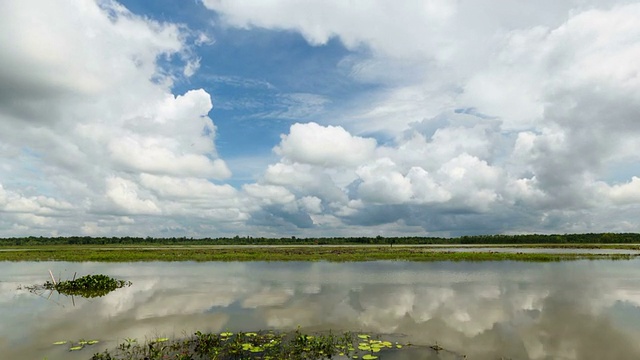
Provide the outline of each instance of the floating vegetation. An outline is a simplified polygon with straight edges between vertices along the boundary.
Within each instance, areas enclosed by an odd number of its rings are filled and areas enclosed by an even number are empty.
[[[239,359],[289,360],[354,359],[374,360],[379,358],[381,352],[398,351],[403,347],[397,343],[375,338],[368,334],[355,334],[347,332],[337,336],[331,332],[326,333],[304,334],[299,329],[293,332],[283,333],[270,331],[262,332],[241,332],[203,333],[199,331],[190,337],[182,339],[157,338],[142,344],[138,343],[135,339],[127,339],[114,350],[94,354],[91,360],[106,360],[181,359],[185,360],[208,359],[226,360]]]
[[[47,281],[42,285],[26,286],[25,288],[31,292],[38,294],[45,290],[55,291],[63,295],[76,296],[87,298],[101,297],[115,290],[123,287],[127,287],[132,285],[131,281],[120,280],[101,274],[91,275],[87,275],[76,279],[74,274],[74,279],[61,281],[56,281],[50,271],[51,281]]]
[[[99,343],[99,340],[84,340],[82,339],[76,342],[74,342],[65,340],[53,342],[52,344],[55,345],[63,345],[70,344],[69,348],[67,349],[70,351],[77,351],[81,350],[85,348],[85,346],[95,345],[95,344]]]
[[[101,274],[94,275],[87,275],[73,280],[54,282],[46,281],[43,287],[48,290],[55,290],[62,294],[79,296],[87,298],[100,297],[105,295],[115,290],[126,286],[130,286],[132,283],[128,281],[120,280]]]

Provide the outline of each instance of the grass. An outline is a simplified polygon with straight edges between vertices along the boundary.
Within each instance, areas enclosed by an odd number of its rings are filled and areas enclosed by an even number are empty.
[[[284,246],[240,247],[187,246],[169,247],[146,246],[114,247],[101,247],[93,245],[55,246],[11,249],[10,251],[0,251],[0,261],[59,261],[82,262],[87,261],[110,262],[167,261],[331,261],[338,262],[388,260],[423,261],[502,261],[506,260],[543,262],[587,259],[592,260],[606,259],[617,260],[633,259],[638,255],[631,254],[583,254],[575,253],[553,254],[529,253],[475,252],[434,251],[428,247],[417,247],[403,246],[399,247],[379,246],[302,246],[288,247]]]

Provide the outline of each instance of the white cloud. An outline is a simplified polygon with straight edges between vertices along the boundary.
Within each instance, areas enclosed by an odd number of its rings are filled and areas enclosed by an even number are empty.
[[[406,176],[411,183],[413,192],[413,200],[419,203],[442,202],[448,201],[451,197],[451,193],[438,184],[432,176],[427,171],[420,167],[412,167]]]
[[[482,222],[505,223],[504,218],[513,216],[511,227],[570,229],[607,228],[585,219],[610,215],[599,195],[619,204],[638,205],[635,195],[635,177],[627,184],[599,186],[612,163],[637,167],[640,131],[635,120],[640,114],[638,68],[638,4],[613,1],[551,2],[531,4],[503,3],[408,2],[394,5],[373,1],[356,5],[330,1],[307,3],[303,14],[299,6],[285,0],[268,2],[263,9],[225,0],[204,2],[232,26],[247,28],[287,29],[300,32],[311,44],[319,46],[336,37],[354,52],[339,64],[357,81],[380,85],[381,90],[349,105],[345,110],[342,134],[328,135],[336,129],[313,124],[293,126],[275,150],[283,159],[268,169],[263,178],[294,190],[298,196],[311,195],[311,180],[297,180],[320,172],[327,177],[327,188],[337,187],[350,196],[349,201],[400,207],[376,215],[371,208],[349,207],[344,200],[324,208],[339,217],[356,216],[350,221],[395,221],[400,208],[403,216],[418,219],[429,229],[428,216],[444,216],[440,209],[487,214]],[[342,138],[341,144],[352,144],[356,134],[384,133],[393,139],[363,157],[352,160],[345,158],[357,152],[339,148],[318,138]],[[352,181],[338,184],[330,169],[342,152],[342,178]],[[485,8],[497,9],[491,15],[477,16]],[[310,165],[306,168],[291,166],[291,162]],[[313,194],[328,203],[316,189]],[[428,207],[413,210],[417,204]]]
[[[275,149],[276,153],[293,161],[308,164],[332,167],[345,166],[354,166],[370,159],[376,146],[376,140],[353,136],[339,126],[323,126],[313,123],[301,124],[297,123],[291,126],[289,134],[281,137],[282,141]]]
[[[244,218],[242,200],[230,185],[212,185],[207,179],[225,179],[232,175],[225,162],[218,156],[215,146],[216,127],[208,116],[212,103],[210,95],[202,89],[191,90],[179,95],[173,95],[170,88],[177,77],[193,75],[201,60],[187,42],[187,29],[182,25],[157,22],[147,17],[133,14],[115,1],[53,3],[41,1],[0,4],[0,138],[2,143],[0,167],[9,171],[0,173],[0,181],[3,185],[1,208],[7,214],[29,214],[53,221],[49,228],[39,219],[37,228],[32,226],[36,218],[5,216],[0,223],[7,235],[20,234],[25,223],[33,233],[46,234],[140,234],[143,226],[157,234],[165,227],[181,228],[180,223],[191,221],[195,232],[199,226],[197,218],[213,218],[239,221]],[[155,223],[136,217],[161,214],[172,219]],[[174,60],[184,66],[159,65],[158,58]],[[130,214],[130,221],[120,222],[122,214]],[[210,40],[200,37],[198,46]]]
[[[359,178],[363,181],[358,188],[358,193],[363,200],[375,203],[404,203],[410,200],[412,195],[411,182],[395,169],[395,165],[389,158],[383,158],[378,160],[373,164],[360,167],[357,171]]]
[[[633,176],[630,182],[624,184],[616,185],[612,186],[609,190],[609,195],[612,201],[617,204],[635,204],[640,203],[640,177]]]
[[[160,174],[181,175],[223,178],[230,177],[230,172],[223,160],[211,161],[206,155],[196,154],[175,154],[167,145],[175,141],[170,138],[159,138],[141,137],[135,136],[119,138],[110,140],[108,147],[112,160],[117,164],[128,170]]]
[[[299,206],[303,208],[306,211],[311,214],[321,214],[323,209],[322,208],[322,201],[320,198],[313,196],[305,196],[298,200]]]
[[[11,191],[6,191],[0,183],[0,212],[3,212],[11,214],[46,215],[61,215],[69,211],[74,209],[74,206],[67,202],[58,200],[53,198],[40,195],[38,196],[25,196],[19,193]]]
[[[272,185],[249,184],[244,186],[243,185],[243,189],[248,195],[253,197],[259,199],[267,205],[278,204],[285,204],[293,202],[295,200],[295,196],[287,189],[285,187]]]
[[[118,177],[113,177],[106,180],[106,194],[109,199],[123,211],[130,214],[141,214],[145,215],[150,214],[160,214],[160,210],[153,200],[149,198],[145,199],[140,198],[138,186],[134,182]]]
[[[400,4],[389,4],[384,2],[362,1],[355,3],[347,3],[340,1],[312,1],[303,3],[287,0],[266,1],[256,4],[219,0],[203,0],[206,6],[223,14],[223,18],[228,24],[242,28],[259,27],[281,29],[292,29],[300,32],[310,44],[319,45],[324,44],[333,37],[339,37],[347,46],[352,48],[364,43],[381,52],[405,56],[424,51],[445,42],[424,36],[440,26],[443,21],[451,17],[456,12],[456,6],[453,2],[439,0],[417,1],[407,1]],[[416,48],[409,45],[422,44]]]
[[[160,196],[168,198],[187,199],[191,198],[196,199],[226,199],[235,197],[237,191],[229,185],[216,185],[204,179],[196,178],[190,178],[163,176],[152,175],[144,173],[140,175],[141,184],[147,188],[152,190]]]
[[[4,206],[6,204],[7,200],[7,193],[4,189],[4,188],[1,183],[0,186],[0,205]]]
[[[206,234],[223,232],[277,235],[284,233],[316,234],[417,233],[453,234],[468,231],[638,231],[634,216],[640,209],[637,167],[640,160],[640,61],[640,4],[614,0],[513,2],[508,0],[463,2],[436,0],[390,3],[386,1],[313,1],[269,0],[258,4],[224,0],[202,0],[225,26],[246,29],[248,34],[256,29],[297,31],[313,46],[322,46],[337,38],[349,53],[336,64],[338,73],[366,90],[338,98],[325,89],[281,89],[268,77],[205,74],[204,78],[236,89],[278,93],[276,106],[260,106],[254,115],[296,121],[273,147],[272,164],[261,170],[267,159],[234,175],[216,150],[217,129],[209,115],[213,105],[210,93],[200,88],[175,95],[174,84],[186,85],[208,68],[207,52],[197,52],[200,46],[216,44],[212,39],[225,36],[135,15],[116,2],[5,2],[0,5],[0,185],[0,229],[7,235],[31,233],[154,234]],[[242,160],[234,159],[235,168],[242,168]]]

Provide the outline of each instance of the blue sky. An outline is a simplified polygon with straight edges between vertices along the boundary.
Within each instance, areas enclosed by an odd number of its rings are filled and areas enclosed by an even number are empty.
[[[347,50],[337,38],[332,39],[322,46],[314,46],[308,43],[300,33],[288,30],[242,29],[226,27],[215,12],[208,12],[201,3],[194,1],[179,3],[168,1],[150,2],[124,1],[120,2],[132,11],[159,21],[186,24],[191,31],[204,33],[211,37],[211,43],[197,48],[196,55],[202,59],[198,72],[187,79],[181,79],[172,88],[173,93],[180,94],[194,88],[203,88],[211,95],[214,105],[209,114],[217,126],[219,139],[216,143],[219,153],[230,165],[235,175],[230,181],[236,185],[256,180],[244,169],[249,161],[265,166],[274,159],[270,151],[292,124],[298,121],[315,121],[340,112],[341,107],[347,107],[350,100],[374,89],[377,85],[354,82],[349,78],[349,70],[339,63],[348,56],[358,56],[360,52]],[[312,102],[316,96],[320,104]]]
[[[231,236],[347,236],[404,235],[453,236],[484,233],[639,231],[636,219],[640,212],[640,84],[638,80],[640,48],[639,4],[621,0],[513,2],[426,0],[391,3],[384,1],[308,1],[272,0],[260,2],[219,0],[169,1],[85,1],[81,3],[17,2],[0,6],[0,236],[50,235]]]

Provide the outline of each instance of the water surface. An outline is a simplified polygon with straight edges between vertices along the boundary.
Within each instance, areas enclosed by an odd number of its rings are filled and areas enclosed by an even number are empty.
[[[7,359],[87,359],[95,352],[115,346],[126,338],[140,339],[190,334],[196,331],[253,331],[263,329],[294,329],[298,326],[311,331],[328,329],[362,331],[400,336],[401,341],[425,345],[438,344],[458,355],[467,355],[469,359],[636,359],[640,358],[640,260],[620,261],[599,260],[550,263],[498,262],[375,262],[353,263],[303,262],[172,262],[128,263],[0,262],[0,354]],[[74,299],[56,294],[39,296],[16,288],[20,285],[31,285],[48,280],[48,268],[61,278],[100,273],[131,281],[133,285],[97,299]],[[78,352],[69,353],[65,347],[52,345],[56,340],[100,339],[102,343]],[[425,352],[423,359],[439,357]],[[452,353],[444,353],[439,358],[452,358]]]

